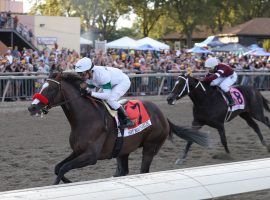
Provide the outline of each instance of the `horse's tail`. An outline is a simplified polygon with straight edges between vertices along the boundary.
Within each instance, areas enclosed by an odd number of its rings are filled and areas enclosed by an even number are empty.
[[[268,104],[269,104],[269,102],[262,94],[261,97],[262,95],[264,109],[268,111],[269,112],[270,112],[270,108]]]
[[[195,142],[196,143],[204,147],[210,147],[210,140],[208,136],[204,133],[194,130],[178,126],[174,124],[168,119],[168,122],[170,126],[170,137],[172,132],[179,137],[187,141]]]

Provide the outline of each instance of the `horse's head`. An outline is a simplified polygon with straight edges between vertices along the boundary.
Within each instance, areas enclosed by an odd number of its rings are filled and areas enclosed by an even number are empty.
[[[37,93],[33,96],[33,100],[31,106],[27,107],[31,115],[33,115],[42,111],[42,112],[47,113],[49,108],[50,108],[54,106],[60,102],[63,101],[63,96],[61,90],[61,74],[62,73],[59,72],[55,73],[51,73],[48,78],[44,83],[39,93]]]
[[[167,100],[168,104],[173,105],[175,104],[176,100],[180,99],[191,92],[193,89],[198,87],[198,85],[200,85],[204,88],[201,82],[195,78],[194,78],[189,75],[180,75],[177,80],[174,86],[174,87],[171,92],[167,98]]]

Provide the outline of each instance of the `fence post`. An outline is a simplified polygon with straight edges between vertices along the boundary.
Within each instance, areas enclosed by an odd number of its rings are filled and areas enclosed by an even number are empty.
[[[2,102],[4,102],[7,91],[8,91],[11,80],[9,79],[6,85],[3,93]]]
[[[158,96],[160,96],[162,89],[164,85],[165,80],[165,76],[163,76],[163,77],[160,84],[158,92]]]

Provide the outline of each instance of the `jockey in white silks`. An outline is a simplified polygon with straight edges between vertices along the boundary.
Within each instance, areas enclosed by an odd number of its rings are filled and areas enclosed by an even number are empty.
[[[86,84],[80,88],[82,96],[88,95],[94,97],[98,99],[105,100],[109,104],[111,108],[117,111],[119,118],[120,124],[120,128],[132,127],[134,124],[127,115],[125,110],[118,101],[128,90],[131,84],[129,77],[119,69],[111,67],[99,66],[95,66],[92,62],[90,58],[85,57],[77,61],[75,65],[75,70],[84,80]],[[96,87],[102,89],[98,92],[94,92],[93,89]]]

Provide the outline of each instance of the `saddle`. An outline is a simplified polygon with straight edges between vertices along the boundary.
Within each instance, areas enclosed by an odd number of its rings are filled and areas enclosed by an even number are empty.
[[[246,108],[245,107],[245,100],[243,96],[243,95],[240,90],[239,90],[235,87],[231,87],[229,91],[234,102],[234,105],[232,106],[228,106],[228,110],[226,115],[225,117],[225,121],[229,121],[230,118],[232,113],[237,110]],[[221,89],[219,89],[227,105],[228,105],[228,100],[225,94],[224,93]]]
[[[118,101],[125,109],[129,118],[134,122],[135,126],[130,128],[127,128],[127,130],[133,129],[149,120],[150,120],[150,118],[144,106],[140,100],[130,100],[125,99]],[[117,111],[112,109],[108,104],[106,101],[102,101],[103,103],[110,115],[116,119],[118,125]],[[130,135],[129,133],[128,135]]]
[[[230,107],[232,108],[227,108],[231,111],[234,111],[240,109],[244,109],[245,105],[245,100],[243,95],[239,89],[236,88],[238,87],[230,87],[230,90],[229,91],[234,102],[234,106]],[[221,89],[218,89],[221,93],[227,105],[228,105],[228,99],[227,99],[225,94],[224,93]]]
[[[123,130],[118,129],[118,135],[116,139],[112,155],[113,158],[117,157],[120,152],[122,148],[123,142],[123,138],[126,137],[136,134],[142,131],[148,127],[152,125],[151,122],[149,115],[144,106],[140,100],[128,100],[124,99],[119,101],[119,102],[125,109],[129,118],[133,121],[135,125],[134,127],[126,128]],[[115,120],[117,125],[119,125],[119,119],[118,121],[117,111],[114,110],[110,108],[106,101],[102,101],[107,110],[110,114]]]

